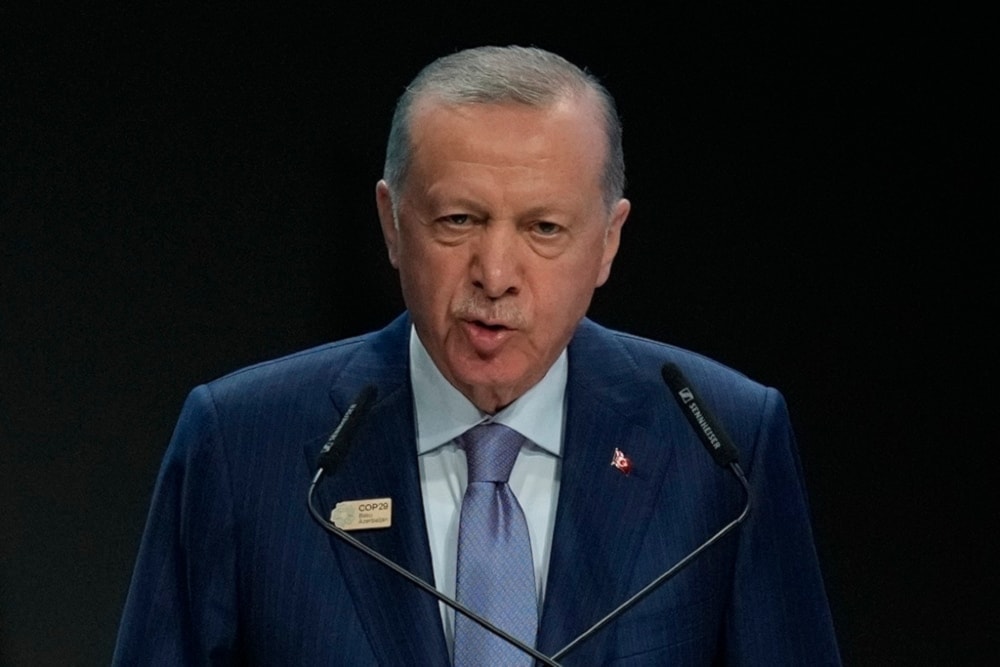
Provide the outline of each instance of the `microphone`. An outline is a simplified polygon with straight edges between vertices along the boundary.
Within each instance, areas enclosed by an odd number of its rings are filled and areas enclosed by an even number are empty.
[[[325,472],[332,472],[341,464],[347,453],[358,425],[366,415],[377,395],[377,388],[373,385],[366,385],[348,408],[334,431],[328,439],[321,451],[318,458],[318,469]]]
[[[709,453],[720,466],[725,467],[732,463],[738,463],[738,451],[728,436],[703,405],[687,379],[677,365],[668,362],[664,364],[661,370],[663,378],[684,413]]]
[[[319,454],[316,473],[308,490],[307,503],[311,514],[321,527],[377,561],[428,593],[457,612],[465,615],[490,632],[530,655],[541,663],[550,667],[561,667],[558,663],[514,637],[456,600],[445,595],[416,575],[366,545],[324,517],[315,506],[314,498],[316,486],[324,473],[332,474],[343,461],[350,448],[356,430],[371,406],[377,393],[375,385],[367,385],[349,407]]]
[[[552,656],[552,660],[559,660],[576,647],[623,614],[688,565],[703,552],[742,522],[748,516],[751,505],[751,494],[749,484],[738,462],[738,451],[724,430],[697,397],[689,382],[677,366],[669,362],[664,364],[661,370],[663,378],[703,444],[718,464],[723,467],[728,467],[736,476],[746,493],[746,503],[740,515],[730,522],[682,559],[577,637]]]

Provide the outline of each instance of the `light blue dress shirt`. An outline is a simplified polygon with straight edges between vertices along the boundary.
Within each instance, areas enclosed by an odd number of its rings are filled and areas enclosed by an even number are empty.
[[[465,456],[453,439],[479,423],[496,421],[516,430],[527,438],[511,473],[509,484],[524,512],[531,541],[539,606],[541,612],[548,568],[559,487],[559,477],[565,414],[565,394],[568,371],[567,352],[563,351],[541,381],[504,409],[492,416],[481,411],[449,383],[434,364],[415,331],[411,327],[410,344],[410,364],[421,487],[436,588],[449,596],[454,596],[459,515],[467,481]],[[446,640],[451,651],[454,639],[454,612],[442,603],[441,608]]]

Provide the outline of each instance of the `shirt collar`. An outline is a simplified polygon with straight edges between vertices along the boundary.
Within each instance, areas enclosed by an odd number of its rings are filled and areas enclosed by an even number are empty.
[[[413,388],[418,454],[423,454],[444,445],[474,426],[492,421],[504,424],[520,433],[537,446],[556,456],[561,456],[564,425],[565,392],[568,375],[568,358],[565,348],[543,378],[520,397],[495,415],[490,415],[480,410],[453,386],[447,380],[436,366],[416,333],[415,328],[411,327],[409,350],[411,383]]]

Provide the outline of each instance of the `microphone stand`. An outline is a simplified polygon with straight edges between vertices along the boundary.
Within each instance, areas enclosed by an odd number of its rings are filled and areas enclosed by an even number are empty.
[[[316,508],[314,502],[315,488],[323,473],[322,469],[318,470],[309,488],[308,499],[309,510],[316,521],[325,529],[414,584],[457,612],[465,615],[487,630],[504,639],[548,667],[561,667],[558,661],[563,658],[571,651],[623,614],[688,565],[703,552],[745,520],[751,508],[751,496],[749,484],[738,462],[731,462],[729,466],[745,490],[747,499],[741,514],[666,571],[609,613],[550,657],[525,644],[480,616],[456,600],[451,599],[411,572],[383,556],[325,518]]]

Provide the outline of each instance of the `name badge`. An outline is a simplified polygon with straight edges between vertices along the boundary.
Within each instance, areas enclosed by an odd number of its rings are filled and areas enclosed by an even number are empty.
[[[330,521],[339,528],[346,531],[386,528],[391,527],[392,517],[392,498],[376,498],[372,499],[346,501],[338,502],[330,514]]]

